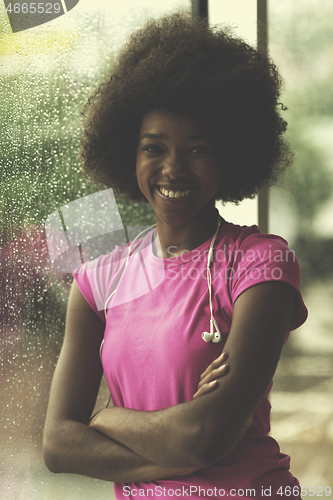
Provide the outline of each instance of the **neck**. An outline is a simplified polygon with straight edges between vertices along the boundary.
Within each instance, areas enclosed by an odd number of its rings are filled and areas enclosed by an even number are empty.
[[[216,232],[218,219],[218,211],[214,208],[209,217],[199,216],[184,224],[178,225],[171,225],[165,224],[158,220],[156,226],[157,233],[155,237],[158,235],[160,245],[154,244],[154,252],[158,257],[166,259],[188,252],[198,247],[213,236]]]

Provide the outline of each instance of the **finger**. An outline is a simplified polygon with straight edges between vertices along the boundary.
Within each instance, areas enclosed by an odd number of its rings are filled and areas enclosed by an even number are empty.
[[[203,385],[210,382],[223,376],[228,372],[229,367],[226,363],[206,375],[204,378],[199,381],[198,388],[199,388]]]
[[[228,356],[224,351],[218,358],[213,361],[201,375],[201,379],[203,378],[209,373],[213,370],[215,369],[228,358]]]
[[[201,375],[202,379],[204,377],[214,369],[215,369],[223,362],[227,359],[228,356],[224,351],[220,356],[213,361]]]
[[[216,388],[218,384],[217,381],[218,380],[213,380],[212,382],[205,384],[193,395],[193,399],[195,399],[200,396],[206,393],[210,392]]]
[[[211,372],[204,377],[204,378],[199,381],[198,388],[199,388],[205,384],[206,384],[223,376],[228,372],[229,366],[230,365],[224,364]]]

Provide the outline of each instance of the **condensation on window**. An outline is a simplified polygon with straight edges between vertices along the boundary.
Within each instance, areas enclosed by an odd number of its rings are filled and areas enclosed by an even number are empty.
[[[103,77],[110,73],[118,49],[129,34],[144,23],[148,18],[179,9],[190,10],[190,0],[154,1],[149,0],[113,2],[81,0],[70,12],[45,24],[13,34],[3,2],[0,7],[1,123],[0,202],[0,346],[1,350],[0,387],[1,392],[0,495],[3,500],[30,499],[69,499],[82,498],[113,499],[113,488],[110,483],[75,475],[53,475],[45,468],[41,453],[41,440],[51,379],[63,339],[66,306],[72,278],[70,273],[52,267],[46,239],[45,222],[49,216],[71,202],[105,188],[99,185],[84,182],[78,160],[78,153],[82,128],[80,111]],[[147,204],[129,203],[118,200],[118,206],[124,225],[143,226],[153,224],[152,214]],[[103,385],[99,405],[106,404],[107,390]]]

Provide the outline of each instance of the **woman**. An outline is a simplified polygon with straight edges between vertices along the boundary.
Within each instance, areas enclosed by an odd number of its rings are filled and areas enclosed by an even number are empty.
[[[299,484],[289,471],[290,458],[280,452],[278,445],[268,434],[270,406],[267,397],[282,348],[289,331],[304,323],[307,313],[299,290],[300,280],[298,263],[282,237],[261,234],[257,227],[236,226],[221,219],[215,208],[215,199],[238,202],[257,193],[259,187],[275,180],[278,173],[290,164],[291,154],[282,138],[286,125],[277,112],[280,82],[275,66],[246,44],[226,31],[209,30],[204,23],[178,14],[150,23],[133,35],[120,54],[111,78],[100,88],[88,117],[82,151],[85,172],[134,200],[148,200],[156,215],[156,227],[128,244],[77,268],[69,301],[65,338],[52,385],[44,436],[44,458],[51,471],[78,473],[115,482],[116,498],[175,496],[198,498],[245,497],[300,498]],[[91,418],[102,373],[99,350],[104,338],[100,355],[114,404]]]

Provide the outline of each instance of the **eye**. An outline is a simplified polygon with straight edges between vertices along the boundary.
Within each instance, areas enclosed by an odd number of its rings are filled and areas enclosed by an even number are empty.
[[[145,145],[147,146],[143,147],[143,151],[147,151],[148,153],[157,154],[163,152],[163,150],[160,146],[156,145]]]
[[[213,154],[213,152],[212,148],[205,146],[194,146],[196,147],[192,147],[189,151],[191,153],[202,155]]]

